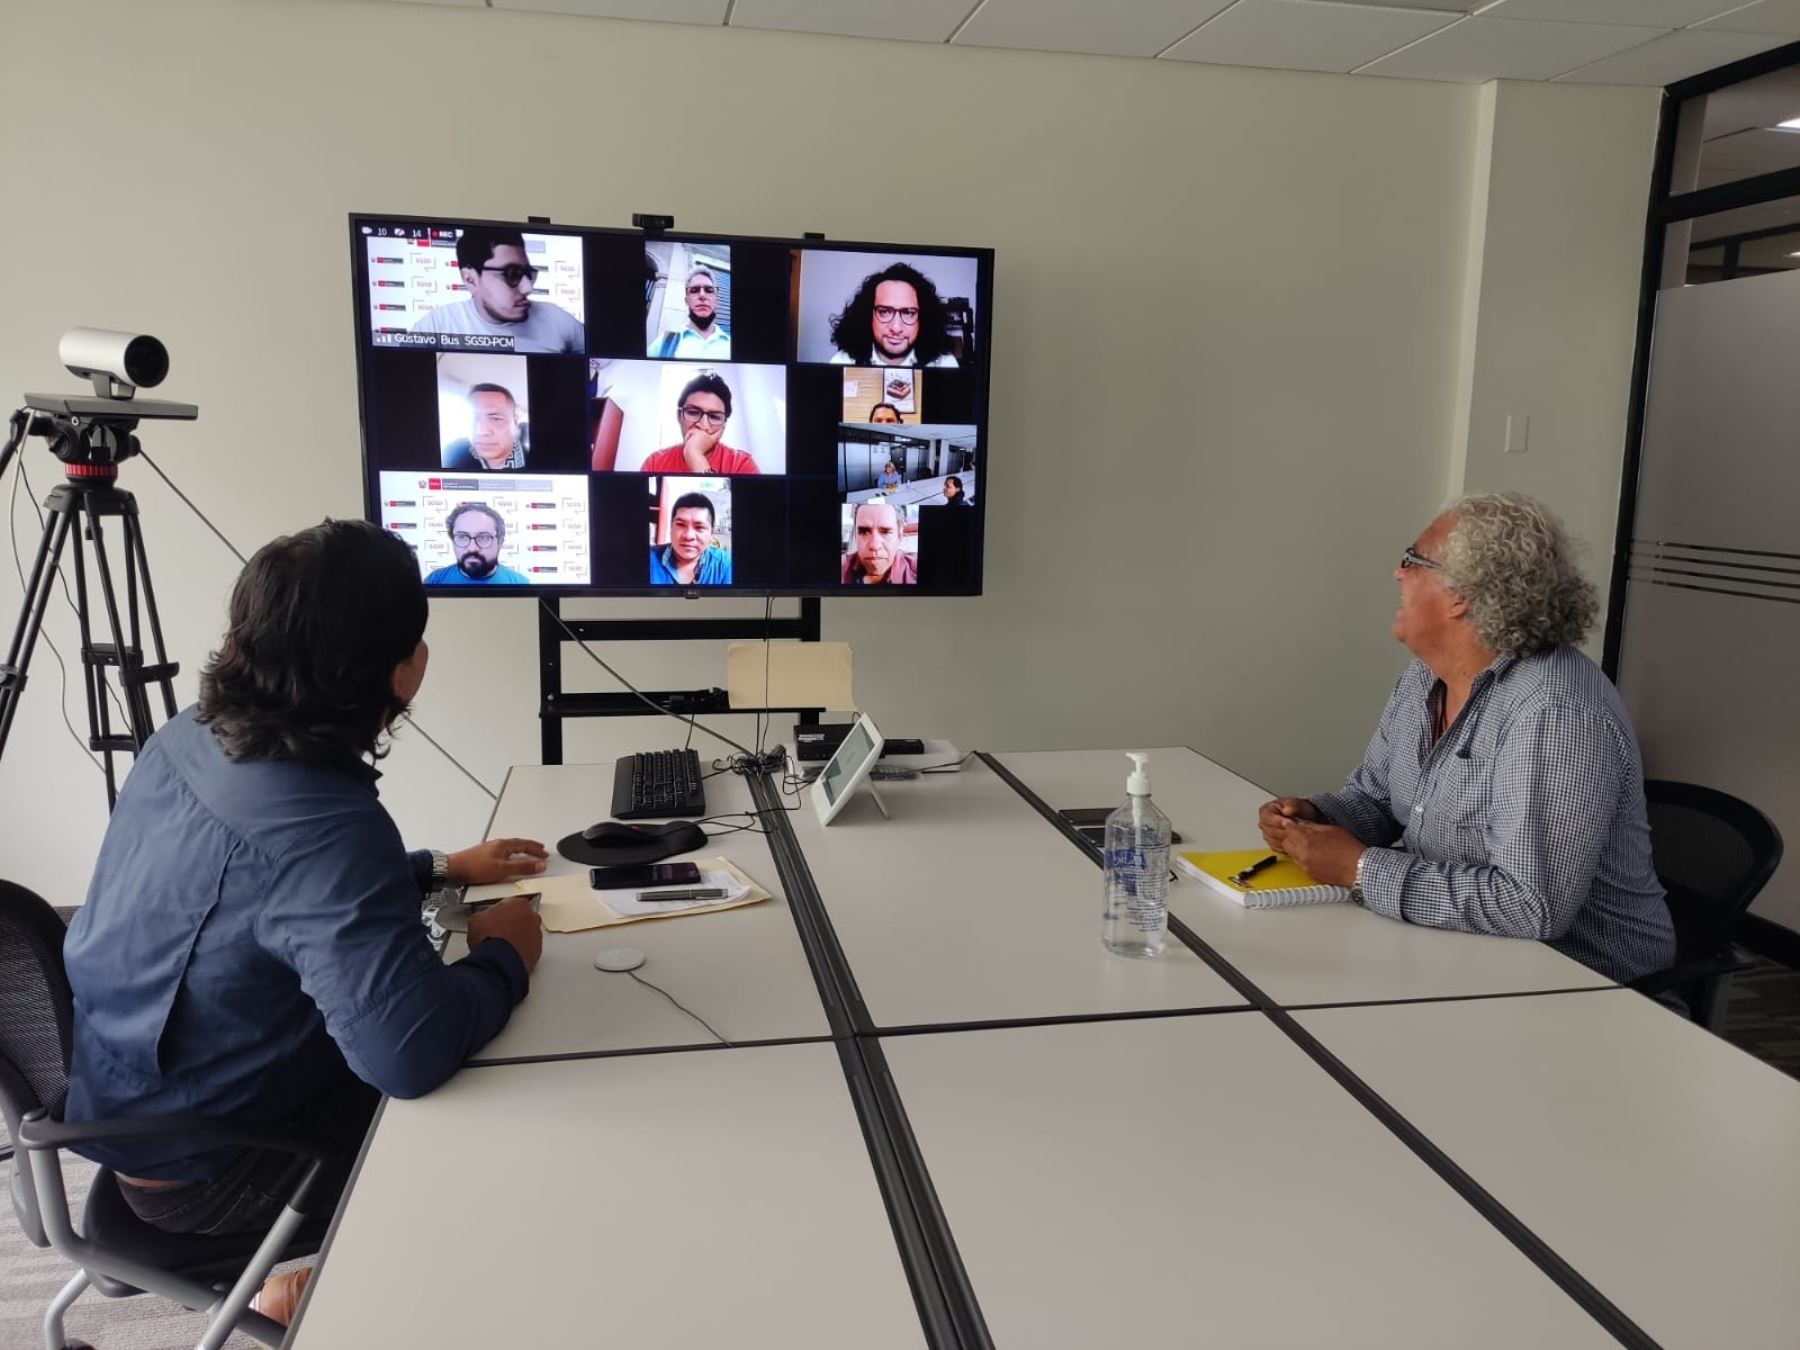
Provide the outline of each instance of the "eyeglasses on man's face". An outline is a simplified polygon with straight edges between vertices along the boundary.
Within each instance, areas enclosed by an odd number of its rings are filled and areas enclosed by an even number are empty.
[[[468,548],[472,545],[484,550],[492,548],[497,543],[497,536],[490,532],[483,532],[472,535],[468,533],[459,531],[452,534],[452,542],[459,550]]]
[[[918,321],[920,310],[915,307],[906,307],[902,308],[882,305],[875,305],[874,314],[878,322],[889,323],[898,318],[903,324],[912,325]]]
[[[1428,558],[1421,554],[1412,546],[1408,546],[1404,551],[1400,563],[1401,569],[1421,568],[1429,570],[1439,570],[1443,565],[1440,561]]]
[[[539,273],[539,269],[532,265],[507,264],[502,266],[484,265],[479,270],[483,272],[498,275],[507,287],[517,287],[521,281],[529,281],[534,283]]]
[[[679,408],[681,418],[691,423],[699,423],[703,421],[707,427],[717,430],[723,427],[728,419],[728,413],[721,411],[704,409],[694,405],[684,405]]]

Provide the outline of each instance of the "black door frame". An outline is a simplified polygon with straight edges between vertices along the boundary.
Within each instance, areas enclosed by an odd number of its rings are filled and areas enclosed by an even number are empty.
[[[1794,42],[1668,86],[1664,91],[1648,206],[1620,500],[1614,544],[1602,662],[1606,675],[1617,683],[1630,555],[1634,535],[1655,312],[1669,225],[1723,211],[1800,195],[1800,168],[1792,168],[1682,194],[1670,195],[1676,139],[1682,110],[1689,99],[1780,70],[1800,66],[1800,42]]]

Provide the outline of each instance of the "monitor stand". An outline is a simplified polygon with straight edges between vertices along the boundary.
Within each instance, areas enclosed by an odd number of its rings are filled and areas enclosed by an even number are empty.
[[[645,715],[652,712],[643,699],[679,717],[711,713],[795,712],[803,726],[817,724],[822,708],[769,709],[731,708],[723,691],[646,691],[643,698],[629,692],[574,692],[563,688],[563,648],[573,641],[780,639],[819,642],[821,630],[820,598],[801,597],[797,617],[764,622],[759,618],[725,619],[602,619],[562,617],[562,597],[538,597],[541,760],[546,765],[564,763],[563,723],[566,719],[605,716]]]

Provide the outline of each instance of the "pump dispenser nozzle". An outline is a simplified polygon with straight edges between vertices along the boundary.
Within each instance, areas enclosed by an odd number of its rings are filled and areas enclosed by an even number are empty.
[[[1145,752],[1128,752],[1128,757],[1133,761],[1134,767],[1128,779],[1127,788],[1128,795],[1137,796],[1149,796],[1151,791],[1148,770],[1149,754]]]

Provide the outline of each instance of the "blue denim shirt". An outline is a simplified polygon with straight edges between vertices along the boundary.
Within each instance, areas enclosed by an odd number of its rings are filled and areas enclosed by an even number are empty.
[[[153,736],[126,779],[100,851],[86,903],[72,922],[64,949],[76,1010],[67,1121],[183,1113],[277,1126],[304,1119],[315,1100],[352,1074],[390,1096],[416,1097],[438,1086],[502,1028],[529,986],[522,960],[511,944],[492,940],[449,967],[433,951],[419,918],[430,869],[429,854],[408,854],[375,791],[375,771],[362,762],[230,761],[190,707]],[[130,1176],[182,1180],[209,1179],[232,1155],[160,1140],[83,1148],[81,1152]]]

